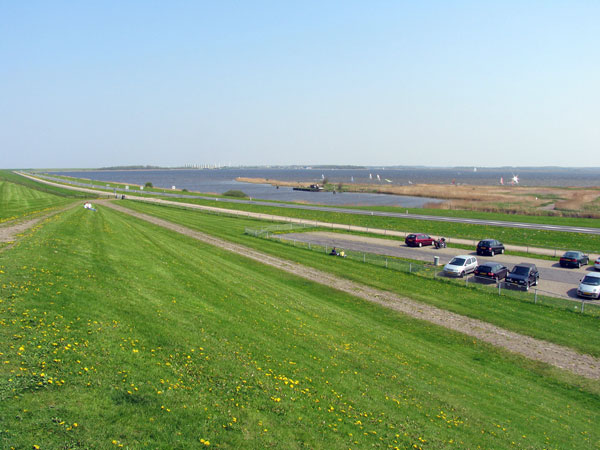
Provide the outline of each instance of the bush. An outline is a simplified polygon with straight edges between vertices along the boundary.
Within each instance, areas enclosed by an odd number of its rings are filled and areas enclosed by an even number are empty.
[[[151,182],[146,182],[144,186],[146,188],[153,188],[153,183]]]
[[[229,197],[244,198],[248,198],[248,195],[243,192],[239,190],[230,190],[224,193],[223,194],[223,195]]]

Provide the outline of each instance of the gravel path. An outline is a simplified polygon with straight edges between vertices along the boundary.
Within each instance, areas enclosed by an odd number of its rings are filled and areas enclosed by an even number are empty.
[[[395,294],[373,288],[345,279],[290,261],[275,257],[241,245],[225,241],[204,233],[145,214],[138,213],[108,201],[102,201],[98,203],[157,225],[244,256],[317,283],[322,284],[400,312],[415,318],[429,322],[459,332],[530,359],[543,362],[587,378],[600,379],[600,360],[591,356],[578,353],[572,349],[503,329],[494,325],[401,297]]]
[[[27,220],[16,219],[10,222],[6,222],[0,226],[0,243],[4,243],[8,242],[11,243],[16,240],[17,237],[41,221],[47,218],[74,206],[72,205],[64,209],[56,210],[40,216]],[[9,245],[0,249],[1,252],[13,246]]]

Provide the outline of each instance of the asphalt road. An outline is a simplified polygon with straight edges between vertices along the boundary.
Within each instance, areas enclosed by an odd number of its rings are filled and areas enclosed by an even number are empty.
[[[284,235],[288,239],[293,239],[297,241],[342,249],[399,257],[432,263],[435,255],[439,257],[440,269],[456,255],[476,255],[477,252],[453,248],[437,249],[431,246],[419,248],[405,246],[404,242],[395,240],[328,232],[308,232],[306,233],[292,233]],[[492,262],[499,262],[511,269],[516,263],[527,262],[537,265],[540,275],[539,290],[551,295],[573,299],[577,299],[576,290],[579,283],[586,273],[595,271],[593,265],[583,267],[579,269],[561,268],[557,260],[553,261],[504,254],[491,257],[477,256],[478,263]]]
[[[262,201],[258,200],[246,200],[184,194],[177,194],[169,192],[153,192],[152,195],[174,198],[191,198],[215,201],[226,203],[239,203],[295,209],[299,209],[374,216],[446,222],[472,224],[527,229],[592,234],[600,235],[600,228],[563,226],[542,224],[525,223],[509,221],[502,221],[436,216],[430,215],[408,214],[378,211],[369,211],[356,209],[300,204],[294,204]],[[97,189],[107,189],[105,184],[92,185],[87,183],[73,182],[68,182],[62,179],[45,175],[36,174],[35,176],[61,183]],[[114,189],[115,192],[144,194],[148,194],[148,192],[134,190]],[[315,192],[315,203],[318,203],[318,197],[321,193]]]

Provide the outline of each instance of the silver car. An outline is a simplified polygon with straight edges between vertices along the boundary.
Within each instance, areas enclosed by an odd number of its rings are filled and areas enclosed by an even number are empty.
[[[453,258],[449,263],[445,265],[443,270],[446,275],[457,276],[462,277],[466,274],[474,272],[478,264],[476,257],[469,255],[460,255]]]
[[[600,299],[600,274],[592,272],[587,274],[582,280],[577,290],[577,296],[584,298],[591,298]]]

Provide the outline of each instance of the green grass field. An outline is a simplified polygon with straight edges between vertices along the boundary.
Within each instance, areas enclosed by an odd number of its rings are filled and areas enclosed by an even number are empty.
[[[0,170],[0,223],[45,212],[55,208],[65,206],[73,202],[75,199],[57,195],[49,192],[36,189],[24,184],[18,184],[12,181],[7,181],[13,177],[7,177]]]
[[[45,193],[67,198],[77,198],[81,199],[86,198],[94,198],[93,194],[80,192],[56,186],[53,186],[38,182],[34,180],[24,177],[9,170],[0,169],[0,181],[6,181],[33,189]]]
[[[568,233],[551,231],[522,229],[505,227],[457,223],[438,222],[434,221],[352,214],[277,207],[194,199],[174,199],[169,200],[204,205],[226,209],[231,209],[319,221],[329,223],[339,223],[386,230],[395,230],[409,232],[420,232],[454,238],[470,239],[475,241],[491,237],[499,240],[506,244],[556,249],[576,249],[596,254],[600,252],[600,235],[592,235],[580,233]]]
[[[53,217],[1,256],[0,339],[3,344],[0,371],[0,438],[3,448],[203,448],[366,448],[595,448],[600,444],[598,391],[594,384],[505,353],[460,335],[404,316],[104,208],[95,213],[78,208]]]
[[[514,331],[574,348],[583,353],[600,356],[600,318],[592,316],[582,315],[574,311],[568,311],[517,300],[512,297],[499,297],[496,292],[461,286],[445,279],[433,280],[414,275],[387,270],[383,268],[359,262],[332,258],[326,255],[299,249],[278,242],[255,238],[244,234],[244,229],[265,226],[265,222],[246,218],[230,217],[177,208],[167,207],[125,200],[121,204],[135,210],[144,212],[235,242],[353,280],[402,295],[471,317],[483,320]],[[575,302],[573,307],[580,308]]]

